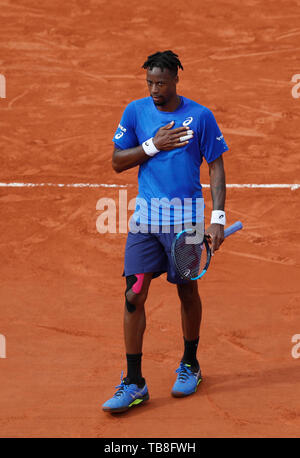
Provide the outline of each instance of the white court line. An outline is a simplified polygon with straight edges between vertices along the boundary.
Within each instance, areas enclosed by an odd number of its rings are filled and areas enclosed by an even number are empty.
[[[227,189],[228,188],[262,188],[281,189],[288,189],[295,190],[300,188],[300,184],[226,184]],[[206,184],[201,186],[205,187],[210,187],[210,185]]]
[[[78,183],[65,184],[59,183],[21,183],[17,182],[7,183],[0,182],[0,187],[67,187],[78,188],[83,187],[98,188],[102,187],[109,188],[126,188],[132,185],[128,185],[108,184],[100,184]]]
[[[90,188],[125,188],[133,186],[129,184],[121,185],[116,184],[78,183],[65,184],[59,183],[26,183],[14,182],[8,183],[0,182],[0,187],[56,187],[60,187],[83,188],[87,187]],[[300,188],[300,184],[227,184],[226,187],[229,188],[254,188],[277,189],[288,189],[295,190]],[[208,188],[211,186],[208,184],[203,184],[202,187],[204,188]]]

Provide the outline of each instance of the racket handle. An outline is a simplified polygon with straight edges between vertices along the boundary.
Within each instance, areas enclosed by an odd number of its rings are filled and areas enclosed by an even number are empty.
[[[224,234],[224,238],[225,238],[239,230],[241,230],[243,227],[242,223],[239,221],[238,221],[233,224],[225,229]]]

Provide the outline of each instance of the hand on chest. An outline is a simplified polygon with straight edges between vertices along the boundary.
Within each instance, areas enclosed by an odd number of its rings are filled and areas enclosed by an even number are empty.
[[[151,117],[147,116],[147,120],[142,120],[145,122],[138,122],[136,128],[136,133],[139,141],[142,142],[149,138],[154,137],[159,129],[170,124],[173,120],[174,122],[172,129],[175,129],[183,126],[193,130],[194,136],[197,134],[196,129],[196,124],[195,120],[193,116],[189,116],[183,115],[179,116],[175,116],[171,113],[168,113],[168,115],[160,116],[159,118],[156,116]]]

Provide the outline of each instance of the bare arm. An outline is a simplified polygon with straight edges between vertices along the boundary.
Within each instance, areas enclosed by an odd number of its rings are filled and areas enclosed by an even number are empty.
[[[188,127],[180,127],[172,130],[175,121],[173,121],[167,125],[160,128],[153,139],[154,144],[159,151],[166,151],[185,146],[190,141],[180,141],[180,138],[191,132],[189,136],[191,139],[193,135]],[[136,147],[123,150],[115,148],[113,153],[112,162],[113,169],[118,173],[144,163],[151,158],[144,151],[142,144]]]
[[[150,158],[144,151],[142,145],[133,148],[125,149],[127,150],[122,150],[115,148],[113,153],[112,162],[112,166],[114,170],[118,173],[128,169],[132,168],[145,162]]]
[[[214,161],[209,164],[210,185],[211,193],[213,204],[213,210],[224,210],[225,207],[226,191],[225,174],[223,158],[224,157],[220,156]]]
[[[213,204],[213,210],[225,210],[226,190],[226,186],[224,165],[222,156],[221,156],[209,164],[210,185],[211,193]],[[207,229],[206,234],[210,236],[212,253],[218,249],[224,240],[224,226],[220,224],[211,224]]]

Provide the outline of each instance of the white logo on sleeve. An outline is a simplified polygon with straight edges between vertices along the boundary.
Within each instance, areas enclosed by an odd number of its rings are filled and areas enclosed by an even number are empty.
[[[116,139],[120,139],[124,134],[125,133],[127,132],[127,129],[120,124],[119,123],[118,128],[119,130],[120,128],[121,132],[117,133],[114,138]]]
[[[121,132],[115,135],[115,139],[120,139],[124,134],[125,133]]]
[[[224,138],[222,134],[220,137],[216,137],[217,140],[220,141]]]
[[[193,117],[189,117],[183,122],[183,126],[187,126],[191,124],[193,120]]]

